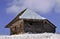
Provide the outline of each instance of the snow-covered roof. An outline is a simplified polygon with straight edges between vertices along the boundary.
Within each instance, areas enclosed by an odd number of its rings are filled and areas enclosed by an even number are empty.
[[[31,9],[27,9],[20,17],[19,15],[19,18],[26,19],[47,19],[43,17],[38,14],[32,10]]]

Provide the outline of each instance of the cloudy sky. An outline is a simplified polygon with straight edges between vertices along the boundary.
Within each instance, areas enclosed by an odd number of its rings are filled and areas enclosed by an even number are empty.
[[[56,32],[59,33],[60,31],[60,0],[0,0],[0,35],[4,34],[2,35],[6,34],[10,34],[9,33],[10,30],[7,28],[8,29],[4,28],[6,25],[7,24],[13,19],[14,19],[15,16],[20,12],[26,8],[32,9],[33,11],[38,12],[36,13],[46,18],[50,21],[57,26]]]

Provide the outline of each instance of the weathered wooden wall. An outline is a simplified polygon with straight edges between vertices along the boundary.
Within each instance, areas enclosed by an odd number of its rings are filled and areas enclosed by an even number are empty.
[[[53,33],[55,32],[55,28],[51,27],[54,25],[52,25],[48,22],[45,20],[25,20],[25,27],[24,31],[26,32],[33,33],[42,33],[46,32]]]
[[[55,28],[51,27],[54,25],[48,24],[50,23],[45,20],[19,20],[17,21],[10,26],[11,34],[12,36],[12,34],[16,34],[29,33],[42,33],[46,32],[53,33],[55,32]]]
[[[21,35],[24,31],[24,24],[23,20],[20,20],[18,21],[11,25],[13,26],[10,26],[11,34],[20,34],[21,32]]]

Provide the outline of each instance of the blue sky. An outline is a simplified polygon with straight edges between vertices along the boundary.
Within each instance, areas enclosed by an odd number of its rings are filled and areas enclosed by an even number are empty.
[[[40,15],[46,18],[50,21],[55,25],[57,26],[56,32],[59,33],[60,31],[60,0],[0,0],[0,35],[6,35],[10,34],[10,30],[8,28],[4,28],[6,25],[7,24],[13,19],[14,19],[15,16],[24,9],[27,8],[29,8],[36,12]]]

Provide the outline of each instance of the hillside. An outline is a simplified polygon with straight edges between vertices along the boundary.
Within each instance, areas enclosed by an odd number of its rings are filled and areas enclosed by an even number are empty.
[[[59,39],[60,38],[60,34],[47,33],[37,34],[26,34],[28,33],[25,34],[13,35],[8,36],[10,35],[0,35],[0,39]]]

